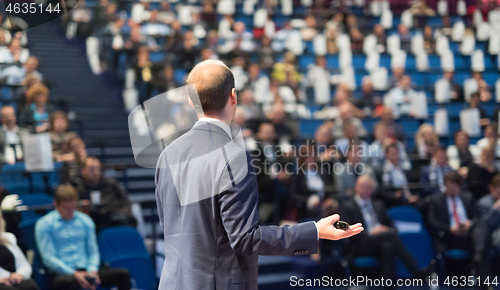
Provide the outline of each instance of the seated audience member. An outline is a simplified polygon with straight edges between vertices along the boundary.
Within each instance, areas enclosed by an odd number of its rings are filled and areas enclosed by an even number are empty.
[[[472,72],[472,78],[466,79],[463,84],[464,90],[464,97],[466,100],[470,98],[471,94],[476,92],[479,93],[480,99],[483,102],[488,102],[491,98],[491,93],[489,90],[488,85],[485,80],[484,80],[481,72],[477,71],[476,72]]]
[[[60,180],[62,184],[69,183],[75,187],[78,187],[82,182],[80,174],[80,166],[83,161],[85,161],[88,155],[86,149],[85,143],[83,141],[80,137],[75,137],[68,142],[67,145],[69,153],[65,154],[59,156],[59,161],[63,162],[61,170]]]
[[[2,125],[0,129],[0,162],[3,163],[5,162],[10,164],[14,164],[15,162],[23,159],[23,146],[22,139],[25,135],[29,135],[30,131],[24,128],[20,128],[16,123],[16,116],[14,108],[10,106],[3,106],[0,112],[0,121]]]
[[[34,127],[34,131],[38,133],[46,131],[49,129],[49,116],[55,111],[52,105],[48,103],[49,89],[45,85],[41,84],[36,84],[31,87],[27,93],[28,103],[22,110],[20,116],[19,122],[21,126],[26,127],[30,126]]]
[[[463,102],[464,100],[464,94],[462,86],[454,80],[454,73],[452,70],[448,70],[443,72],[443,77],[441,80],[443,79],[447,81],[449,85],[450,101],[455,102]]]
[[[396,205],[415,204],[419,201],[418,195],[413,195],[409,188],[409,180],[411,180],[410,172],[403,169],[401,165],[400,154],[398,147],[394,144],[391,144],[386,147],[385,153],[386,159],[382,172],[382,181],[381,196],[386,203],[387,207]]]
[[[79,195],[79,200],[84,200],[92,206],[98,206],[94,209],[91,209],[90,214],[92,218],[96,223],[98,232],[106,227],[121,225],[128,225],[135,226],[136,220],[132,215],[130,203],[127,195],[118,184],[115,180],[103,176],[100,161],[94,157],[87,157],[81,164],[81,173],[82,183],[76,189]]]
[[[436,150],[431,160],[431,164],[423,167],[420,173],[420,184],[423,188],[420,190],[421,196],[428,196],[438,191],[443,192],[445,191],[444,180],[444,176],[453,171],[449,165],[448,166],[448,161],[445,148],[440,148]]]
[[[464,178],[467,174],[468,169],[467,168],[473,165],[474,161],[473,157],[470,151],[469,136],[463,131],[459,131],[455,133],[454,140],[455,146],[448,146],[447,151],[447,155],[449,162],[450,167],[454,170],[457,170]]]
[[[334,163],[340,158],[340,154],[336,149],[333,142],[330,125],[327,123],[325,123],[318,127],[319,128],[315,131],[314,138],[314,144],[316,148],[318,154],[318,158],[324,163],[329,162],[332,167]]]
[[[275,200],[275,194],[278,194],[279,183],[285,182],[289,179],[289,175],[283,170],[280,171],[279,169],[286,159],[283,155],[283,151],[276,152],[281,149],[280,145],[276,143],[276,134],[272,123],[265,122],[260,125],[256,136],[257,141],[256,148],[252,153],[254,161],[257,182],[259,193],[259,208],[261,219],[261,221],[266,222],[271,218],[272,213],[276,210],[274,202]]]
[[[62,154],[69,153],[68,148],[65,148],[69,141],[77,136],[77,134],[73,132],[69,131],[69,121],[65,112],[60,111],[56,111],[50,115],[49,121],[50,125],[49,129],[52,146],[52,152],[54,159],[58,160]]]
[[[368,153],[372,167],[375,169],[382,168],[385,162],[385,151],[387,146],[391,144],[395,144],[398,148],[400,153],[400,159],[401,165],[404,170],[411,170],[411,164],[408,158],[406,150],[404,145],[400,140],[389,138],[389,131],[386,124],[382,122],[380,122],[375,125],[374,130],[374,134],[375,140],[369,145],[368,149]]]
[[[401,125],[400,124],[395,122],[394,114],[392,108],[390,107],[384,106],[381,117],[381,120],[378,122],[384,124],[387,126],[387,130],[389,138],[394,139],[396,139],[402,142],[404,142],[405,139],[403,130]]]
[[[400,66],[399,66],[392,69],[392,75],[389,79],[388,88],[390,89],[398,86],[398,84],[402,79],[404,75],[405,77],[405,68]]]
[[[8,46],[9,47],[0,47],[0,63],[19,63],[21,59],[21,46],[20,41],[18,38],[14,38]]]
[[[37,77],[40,81],[43,80],[42,74],[37,71],[38,65],[38,59],[34,56],[30,56],[27,60],[22,67],[17,66],[13,65],[4,69],[0,74],[0,78],[6,78],[5,82],[10,85],[23,85],[23,81],[30,73]]]
[[[410,51],[411,45],[411,35],[408,29],[404,24],[400,23],[399,25],[398,23],[398,34],[400,38],[400,49],[408,53]]]
[[[342,105],[350,107],[351,115],[354,117],[361,118],[359,119],[365,118],[365,112],[361,109],[356,106],[352,103],[352,93],[350,89],[348,84],[344,82],[340,82],[337,86],[333,101],[334,105],[340,108]]]
[[[360,31],[360,30],[356,28],[352,28],[350,32],[351,45],[351,49],[353,53],[355,53],[359,54],[363,52],[364,36]]]
[[[354,192],[354,188],[357,180],[359,176],[363,175],[367,175],[374,179],[374,188],[376,189],[377,185],[375,179],[375,174],[371,166],[365,162],[363,162],[363,155],[365,152],[361,146],[355,144],[351,144],[345,156],[347,160],[340,166],[334,166],[333,174],[335,182],[335,187],[339,199],[343,199],[352,197]],[[337,171],[337,167],[338,168],[342,169]]]
[[[163,68],[165,69],[160,70],[155,74],[153,76],[151,81],[154,88],[158,90],[159,93],[167,92],[167,91],[175,89],[181,86],[177,83],[174,76],[174,70],[172,66],[171,65],[167,65]]]
[[[260,104],[265,103],[270,103],[273,101],[270,92],[270,82],[269,77],[262,73],[259,64],[255,63],[249,66],[248,71],[248,85],[249,89],[253,90],[255,94],[255,101]]]
[[[71,185],[60,185],[55,192],[54,199],[55,209],[38,220],[35,226],[35,237],[43,262],[51,275],[51,290],[69,290],[90,289],[95,290],[99,284],[105,287],[117,286],[119,290],[131,290],[130,273],[125,269],[100,267],[100,256],[96,238],[95,225],[91,218],[83,213],[76,211],[78,202],[78,193]],[[95,278],[95,283],[91,284],[88,278]]]
[[[428,25],[426,26],[425,27],[423,32],[424,44],[424,49],[427,54],[434,54],[436,51],[436,41],[434,36],[432,27]]]
[[[356,136],[361,137],[366,136],[367,132],[363,125],[362,121],[352,115],[351,106],[345,103],[344,103],[339,106],[339,117],[335,119],[332,134],[334,138],[341,138],[344,134],[344,123],[348,122],[355,127]]]
[[[326,104],[330,102],[331,96],[331,76],[330,72],[326,69],[326,61],[324,56],[316,56],[316,63],[309,65],[307,74],[308,80],[314,91],[314,104]]]
[[[470,192],[472,193],[475,200],[478,200],[489,192],[489,185],[494,176],[498,174],[497,168],[495,167],[493,151],[492,151],[491,147],[484,147],[481,152],[480,159],[479,163],[473,165],[469,168],[467,178],[467,183],[469,187]]]
[[[254,99],[254,93],[252,90],[248,89],[243,91],[239,94],[239,100],[238,104],[243,110],[245,116],[245,120],[258,119],[263,117],[262,107],[257,104],[256,103]]]
[[[35,85],[36,84],[41,84],[41,81],[37,76],[32,73],[29,73],[23,81],[23,87],[18,89],[17,92],[17,96],[18,100],[17,102],[18,106],[16,107],[21,108],[22,108],[26,106],[28,101],[27,100],[27,93],[31,87]]]
[[[5,290],[39,290],[39,288],[34,280],[30,279],[32,272],[32,268],[20,248],[18,247],[16,238],[14,234],[5,231],[6,229],[6,223],[2,216],[2,212],[0,209],[0,289]]]
[[[476,92],[471,94],[470,99],[470,108],[474,108],[478,109],[480,117],[480,120],[481,130],[485,130],[490,121],[487,114],[486,113],[481,107],[481,101],[479,93]]]
[[[284,109],[284,106],[280,104],[275,104],[277,105],[273,105],[272,110],[269,114],[269,118],[271,121],[276,135],[276,139],[281,140],[285,139],[285,140],[289,141],[294,137],[294,133],[290,127],[287,123],[288,121],[287,114]]]
[[[342,154],[345,155],[350,145],[356,144],[362,147],[363,152],[366,152],[368,149],[368,144],[363,140],[361,140],[357,134],[356,126],[350,123],[351,122],[347,120],[343,122],[343,137],[336,139],[334,144],[336,149]],[[368,159],[367,153],[363,158],[366,162]]]
[[[419,128],[415,136],[415,144],[417,153],[420,160],[429,161],[435,153],[440,147],[439,138],[434,129],[432,125],[427,123],[423,123]]]
[[[490,193],[482,197],[476,204],[474,214],[475,222],[475,226],[473,230],[473,236],[475,252],[475,258],[480,275],[485,278],[493,274],[497,275],[499,270],[498,265],[491,262],[493,257],[498,259],[500,252],[500,244],[498,240],[494,238],[499,234],[500,222],[500,175],[496,175],[493,179],[489,187]]]
[[[373,28],[373,34],[376,38],[376,46],[377,50],[379,53],[383,53],[386,52],[386,40],[387,36],[386,36],[384,28],[379,24],[375,24]]]
[[[493,124],[487,126],[484,131],[484,135],[485,137],[477,141],[477,146],[482,149],[486,147],[490,147],[494,152],[494,157],[500,157],[500,140],[498,130],[498,126],[497,124]]]
[[[346,257],[350,260],[358,256],[374,256],[379,258],[381,263],[382,277],[389,278],[395,277],[396,269],[395,257],[399,258],[411,273],[415,276],[420,275],[423,271],[418,270],[416,260],[409,251],[405,248],[400,239],[398,233],[383,204],[379,201],[370,197],[374,191],[374,181],[370,176],[362,175],[356,181],[354,197],[345,203],[340,208],[340,215],[344,221],[350,224],[361,222],[365,229],[362,233],[350,239],[345,249]]]
[[[306,26],[305,27],[301,29],[301,36],[304,41],[312,41],[314,37],[318,34],[317,25],[315,16],[311,15],[307,15],[309,16],[306,16],[305,21]]]
[[[472,226],[473,212],[473,199],[470,193],[463,191],[462,186],[462,179],[460,175],[454,171],[444,176],[445,192],[434,195],[430,201],[428,215],[428,222],[431,234],[435,237],[437,251],[442,254],[445,250],[454,249],[461,249],[468,250],[472,249],[472,243],[470,237],[470,231]]]
[[[384,105],[392,108],[395,119],[399,118],[403,116],[412,116],[413,112],[411,112],[412,103],[412,99],[416,92],[411,88],[411,82],[410,77],[405,75],[401,79],[397,84],[397,86],[392,89],[385,95],[384,100]]]
[[[353,104],[358,108],[363,110],[365,116],[379,117],[381,113],[381,103],[382,101],[380,97],[376,97],[374,94],[373,84],[371,78],[367,76],[362,78],[361,92],[361,96],[353,100]]]
[[[292,207],[296,212],[296,220],[311,218],[315,219],[319,217],[325,216],[336,211],[338,203],[334,196],[332,189],[333,185],[333,180],[331,172],[332,168],[323,167],[322,160],[317,159],[315,148],[311,143],[310,145],[300,147],[300,152],[297,162],[297,169],[292,179],[290,200]]]

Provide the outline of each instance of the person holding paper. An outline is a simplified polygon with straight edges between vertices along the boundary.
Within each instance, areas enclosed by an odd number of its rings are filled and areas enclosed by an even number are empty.
[[[455,83],[454,77],[454,73],[452,70],[448,70],[443,72],[443,78],[442,78],[435,83],[436,89],[436,94],[441,93],[449,93],[449,97],[450,101],[455,102],[463,102],[464,100],[464,95],[462,86],[456,82]],[[449,84],[448,89],[449,87],[449,92],[438,92],[437,84],[444,81],[448,83]],[[437,95],[435,99],[438,99]]]
[[[445,175],[453,171],[449,165],[448,166],[448,161],[445,148],[439,148],[434,154],[430,165],[423,167],[420,173],[420,183],[422,187],[420,191],[421,196],[425,197],[438,192],[445,192],[444,177]]]
[[[484,131],[484,138],[478,140],[476,144],[481,150],[485,148],[485,147],[489,147],[493,150],[494,154],[494,157],[500,157],[500,141],[498,129],[498,125],[496,124],[487,125]]]
[[[474,161],[473,157],[470,151],[469,135],[463,131],[459,131],[455,133],[454,140],[454,145],[448,146],[447,151],[447,156],[449,161],[450,167],[457,171],[461,176],[465,178],[468,172],[468,168],[473,165]]]
[[[470,99],[470,108],[477,108],[479,112],[480,116],[480,120],[481,130],[485,130],[488,124],[489,125],[490,124],[490,120],[487,115],[485,111],[481,108],[481,103],[480,94],[477,92],[471,94]]]

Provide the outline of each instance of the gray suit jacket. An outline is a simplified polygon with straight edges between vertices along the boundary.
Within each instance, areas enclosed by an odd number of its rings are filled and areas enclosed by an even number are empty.
[[[166,147],[158,161],[155,178],[157,206],[161,224],[164,229],[165,241],[165,258],[159,290],[176,289],[182,290],[195,289],[257,289],[258,263],[258,255],[298,255],[315,253],[318,247],[316,226],[311,222],[289,226],[259,226],[258,193],[256,178],[249,153],[232,141],[223,129],[214,124],[198,121],[192,129]]]

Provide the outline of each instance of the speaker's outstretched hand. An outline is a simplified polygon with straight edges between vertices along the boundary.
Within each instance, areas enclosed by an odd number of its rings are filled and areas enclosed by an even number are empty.
[[[336,229],[333,224],[337,221],[340,220],[340,216],[337,214],[335,214],[324,218],[317,222],[317,226],[319,231],[319,238],[321,239],[334,240],[338,240],[348,238],[357,234],[358,234],[364,230],[361,223],[354,224],[349,226],[349,229],[345,230]]]

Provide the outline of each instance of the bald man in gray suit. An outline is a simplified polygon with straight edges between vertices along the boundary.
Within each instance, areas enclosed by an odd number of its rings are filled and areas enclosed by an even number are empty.
[[[157,204],[161,225],[164,229],[165,241],[165,258],[159,290],[237,289],[257,289],[258,265],[258,255],[304,255],[317,253],[319,239],[339,240],[360,233],[363,229],[361,224],[351,225],[347,231],[335,229],[333,223],[341,217],[333,215],[314,222],[302,223],[290,226],[261,226],[259,222],[257,181],[250,156],[238,140],[242,136],[231,121],[235,113],[237,101],[233,73],[221,61],[209,60],[196,65],[188,76],[190,102],[197,112],[199,119],[191,129],[165,148],[159,158],[155,175]]]

